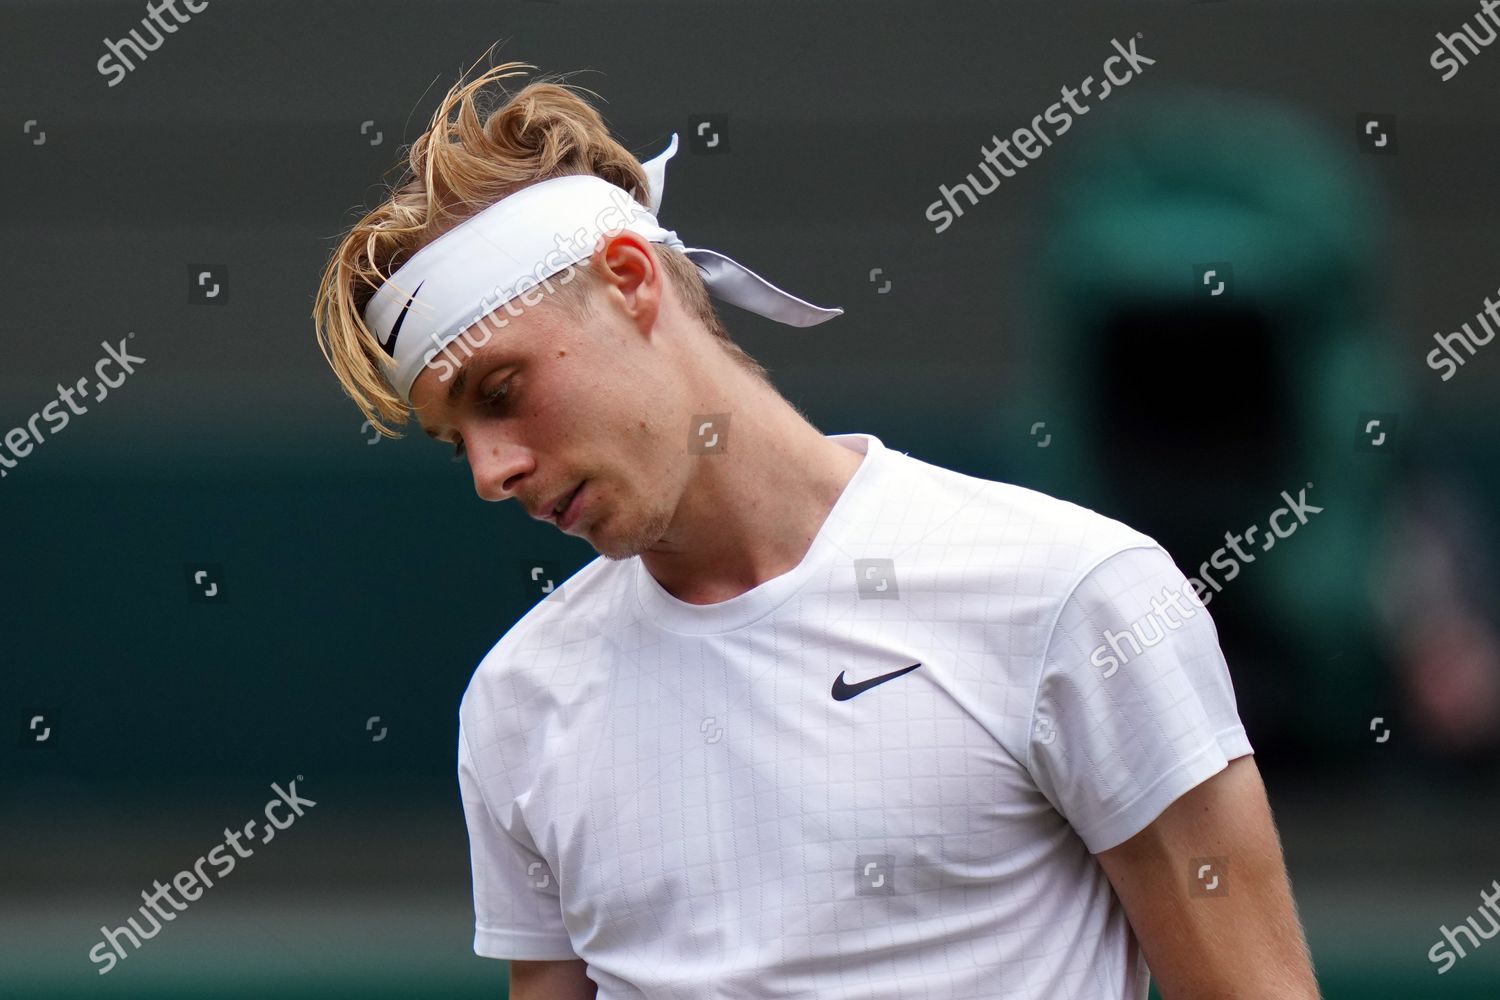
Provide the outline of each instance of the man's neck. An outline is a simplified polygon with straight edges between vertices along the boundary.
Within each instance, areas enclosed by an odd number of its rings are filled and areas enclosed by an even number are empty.
[[[662,541],[640,555],[647,570],[668,593],[685,603],[707,605],[729,600],[795,568],[802,561],[837,500],[861,464],[862,455],[823,436],[778,395],[755,410],[756,419],[745,419],[737,410],[731,449],[722,455],[704,456],[700,469],[689,484],[672,525]]]

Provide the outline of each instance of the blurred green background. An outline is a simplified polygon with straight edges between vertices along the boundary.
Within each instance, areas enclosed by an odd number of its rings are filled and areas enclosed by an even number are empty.
[[[479,502],[466,469],[421,435],[371,445],[314,346],[308,310],[328,249],[458,73],[499,37],[500,56],[579,74],[628,148],[647,159],[699,114],[730,114],[731,154],[674,159],[661,219],[690,245],[720,249],[809,300],[847,309],[837,322],[798,332],[725,306],[728,327],[824,433],[861,431],[933,464],[1042,489],[1128,521],[1160,539],[1185,569],[1278,505],[1277,492],[1313,479],[1326,511],[1212,603],[1327,998],[1500,996],[1500,940],[1480,948],[1439,978],[1426,952],[1500,874],[1494,587],[1500,436],[1492,401],[1498,362],[1483,349],[1446,383],[1424,363],[1434,330],[1454,330],[1498,289],[1495,54],[1482,55],[1447,85],[1426,65],[1434,31],[1454,32],[1473,10],[1455,3],[852,3],[268,3],[210,6],[113,89],[93,70],[103,44],[139,23],[137,4],[0,2],[0,80],[15,122],[39,121],[45,145],[17,133],[0,155],[14,198],[3,220],[12,292],[0,342],[0,430],[22,423],[126,334],[144,366],[0,480],[0,721],[17,735],[0,741],[0,997],[504,996],[504,964],[474,957],[467,846],[454,773],[457,703],[478,660],[539,595],[527,567],[548,564],[563,579],[594,554],[510,506]],[[1158,64],[937,237],[921,211],[976,163],[981,142],[1024,123],[1136,31]],[[189,866],[296,776],[316,806],[105,977],[86,957],[104,925],[122,925],[151,883]],[[1357,113],[1392,116],[1400,152],[1366,156],[1355,139]],[[1204,303],[1192,269],[1206,260],[1234,263],[1234,303]],[[193,304],[189,276],[209,264],[228,273],[223,305]],[[1390,448],[1371,451],[1358,432],[1367,412],[1395,416]],[[209,601],[190,582],[198,567],[221,588]],[[39,744],[27,722],[41,713],[52,732]],[[1393,736],[1377,744],[1369,720],[1379,715]],[[867,279],[874,266],[893,282],[883,295]]]

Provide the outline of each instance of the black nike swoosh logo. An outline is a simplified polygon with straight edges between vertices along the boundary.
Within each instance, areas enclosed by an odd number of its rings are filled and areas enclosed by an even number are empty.
[[[401,328],[418,292],[425,283],[425,279],[416,288],[401,312],[392,328],[389,340],[381,344],[382,348],[390,357],[394,358],[394,351]]]
[[[832,696],[836,701],[846,701],[865,691],[885,682],[910,672],[921,666],[920,662],[912,665],[883,675],[853,684],[845,683],[845,672],[841,671],[833,683]]]

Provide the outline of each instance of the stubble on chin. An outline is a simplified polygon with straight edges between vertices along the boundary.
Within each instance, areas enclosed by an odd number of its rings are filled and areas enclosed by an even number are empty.
[[[671,514],[663,510],[654,510],[647,518],[630,526],[625,535],[605,535],[588,539],[597,552],[603,557],[612,561],[624,561],[639,555],[651,548],[665,535],[670,524]]]

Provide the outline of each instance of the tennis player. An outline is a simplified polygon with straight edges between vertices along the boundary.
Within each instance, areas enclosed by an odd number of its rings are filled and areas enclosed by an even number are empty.
[[[1319,996],[1268,804],[1201,590],[1150,537],[1092,511],[1036,492],[935,467],[863,433],[824,435],[774,389],[764,370],[728,337],[711,297],[799,328],[840,314],[797,298],[722,253],[689,247],[657,221],[675,142],[643,164],[613,138],[597,111],[568,85],[542,79],[490,103],[488,87],[532,67],[509,62],[453,87],[410,152],[410,176],[345,236],[325,270],[314,311],[320,345],[347,392],[385,435],[415,414],[426,433],[465,454],[481,498],[518,503],[600,554],[512,625],[476,669],[459,710],[458,776],[470,841],[478,955],[510,960],[512,998],[708,998],[1144,1000],[1153,975],[1165,1000]]]

